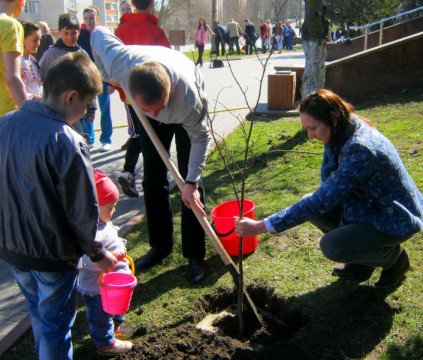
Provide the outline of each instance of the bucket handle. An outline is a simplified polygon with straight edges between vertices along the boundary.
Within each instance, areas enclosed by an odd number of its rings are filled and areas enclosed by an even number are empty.
[[[220,237],[226,237],[230,235],[235,231],[235,227],[228,232],[223,234],[219,233],[216,228],[214,223],[213,221],[211,225],[216,234]]]
[[[125,255],[125,259],[127,259],[130,265],[131,270],[133,276],[135,273],[135,266],[133,260],[129,255]],[[98,280],[100,286],[102,285],[102,281],[104,274],[104,272],[101,272],[101,273]]]

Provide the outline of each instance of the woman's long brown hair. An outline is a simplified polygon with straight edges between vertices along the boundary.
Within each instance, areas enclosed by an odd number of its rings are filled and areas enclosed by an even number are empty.
[[[329,145],[333,145],[336,140],[336,136],[342,129],[351,124],[351,116],[354,112],[354,107],[349,103],[333,92],[326,89],[320,89],[303,97],[298,108],[300,113],[306,113],[315,119],[326,124],[331,130],[331,137],[329,141]],[[371,126],[374,126],[372,122],[366,118],[360,117],[360,118]]]

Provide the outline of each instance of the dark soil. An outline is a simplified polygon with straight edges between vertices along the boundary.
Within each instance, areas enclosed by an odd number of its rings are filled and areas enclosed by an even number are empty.
[[[195,328],[195,324],[209,313],[218,313],[233,304],[236,299],[235,290],[221,289],[215,294],[209,295],[201,299],[198,312],[191,317],[191,324],[185,324],[137,339],[133,340],[134,348],[128,355],[119,357],[122,359],[247,359],[268,358],[268,350],[282,339],[286,340],[291,338],[298,330],[306,324],[307,318],[285,301],[275,296],[272,289],[264,287],[251,287],[248,291],[255,304],[268,315],[262,315],[266,327],[260,328],[251,311],[245,310],[244,316],[245,326],[244,336],[239,337],[237,317],[226,317],[217,321],[214,325],[219,329],[219,335]]]
[[[224,318],[216,321],[213,325],[218,327],[217,334],[195,328],[196,324],[208,314],[220,312],[236,302],[237,295],[233,289],[221,288],[214,293],[206,296],[199,301],[194,312],[179,321],[159,330],[141,328],[137,330],[132,340],[134,346],[131,352],[117,358],[122,359],[186,359],[190,360],[227,359],[245,360],[258,359],[274,360],[281,359],[294,360],[326,359],[330,360],[363,358],[375,349],[389,332],[392,325],[393,314],[402,310],[390,307],[385,300],[388,293],[369,286],[351,284],[339,280],[310,292],[287,298],[276,296],[272,288],[263,285],[248,287],[248,292],[256,305],[264,315],[265,327],[259,329],[250,312],[246,313],[244,337],[239,337],[237,318]],[[97,358],[90,339],[80,341],[82,346],[75,353],[76,359],[90,359]],[[79,321],[86,321],[81,317]]]

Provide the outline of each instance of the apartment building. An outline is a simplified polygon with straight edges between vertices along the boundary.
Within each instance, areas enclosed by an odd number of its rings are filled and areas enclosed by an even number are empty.
[[[57,30],[58,16],[63,13],[70,13],[75,15],[81,23],[83,22],[82,13],[83,9],[91,5],[96,5],[99,9],[100,23],[111,28],[116,28],[119,20],[118,8],[119,0],[38,0],[26,0],[25,8],[20,17],[20,19],[38,21],[46,21],[53,31]]]

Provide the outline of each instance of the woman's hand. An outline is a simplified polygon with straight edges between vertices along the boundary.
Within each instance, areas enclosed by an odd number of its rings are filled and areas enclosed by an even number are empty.
[[[264,221],[257,221],[249,218],[245,218],[241,219],[238,217],[234,217],[236,218],[235,223],[235,231],[238,236],[252,236],[267,232],[267,230]]]

